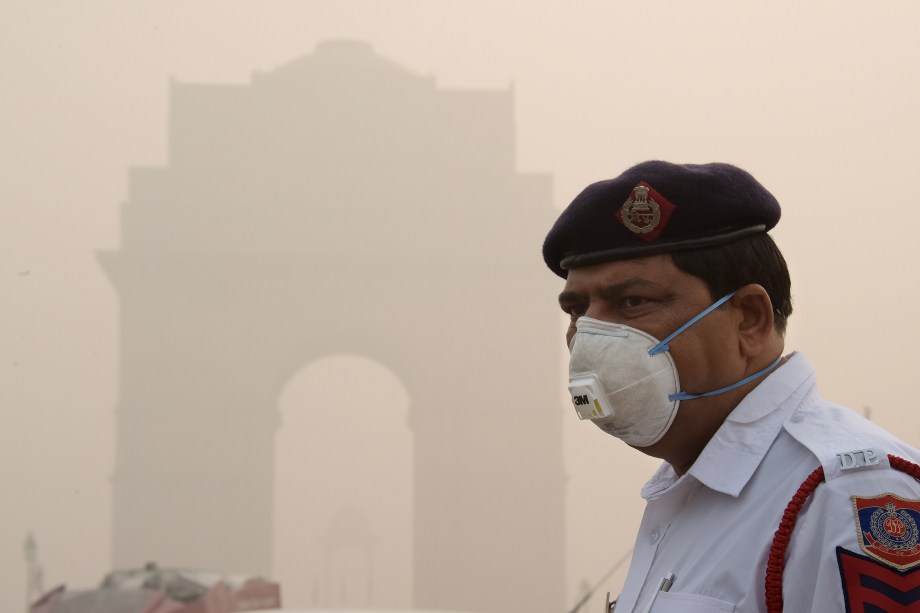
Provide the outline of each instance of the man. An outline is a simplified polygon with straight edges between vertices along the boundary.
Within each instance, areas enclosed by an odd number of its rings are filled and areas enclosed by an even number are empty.
[[[784,352],[784,330],[792,309],[787,264],[767,232],[777,224],[781,210],[775,198],[748,173],[728,164],[680,165],[654,161],[633,166],[617,178],[589,185],[563,212],[544,241],[544,260],[566,283],[558,301],[572,320],[566,337],[570,350],[570,391],[578,415],[644,453],[664,460],[641,492],[647,502],[627,579],[615,605],[617,613],[654,611],[688,613],[785,611],[920,611],[920,483],[919,452],[863,418],[820,398],[811,366],[801,354]]]

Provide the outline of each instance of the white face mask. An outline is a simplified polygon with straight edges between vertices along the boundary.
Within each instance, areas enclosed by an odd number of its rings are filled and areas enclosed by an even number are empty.
[[[658,344],[658,340],[646,333],[631,327],[581,316],[576,322],[577,330],[571,345],[569,389],[578,415],[581,419],[591,419],[603,430],[631,445],[642,447],[651,445],[660,440],[673,421],[680,401],[668,399],[680,389],[678,373],[671,355],[665,351],[650,356],[649,351]]]
[[[569,389],[579,418],[592,420],[605,431],[635,447],[647,447],[659,441],[672,424],[681,401],[720,394],[741,386],[773,370],[781,362],[781,356],[766,368],[728,386],[700,394],[690,394],[681,391],[677,368],[669,352],[668,342],[733,296],[732,292],[714,303],[661,341],[642,331],[628,326],[580,316],[576,323],[576,332],[570,345]]]

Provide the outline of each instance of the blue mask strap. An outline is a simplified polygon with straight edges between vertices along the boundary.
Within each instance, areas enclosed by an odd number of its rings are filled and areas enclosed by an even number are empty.
[[[669,350],[668,343],[689,327],[730,299],[736,292],[731,292],[714,303],[688,321],[653,347],[648,350],[649,355],[653,356],[659,353]]]
[[[775,361],[765,368],[737,382],[722,388],[709,392],[698,394],[690,394],[686,392],[680,392],[676,394],[672,394],[667,397],[672,401],[679,400],[689,400],[702,397],[706,397],[720,394],[742,386],[775,369],[781,362],[783,356],[779,356]]]

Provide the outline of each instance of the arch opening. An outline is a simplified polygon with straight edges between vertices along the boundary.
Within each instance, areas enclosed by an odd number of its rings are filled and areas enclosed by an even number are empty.
[[[273,577],[281,582],[284,607],[335,607],[412,608],[414,486],[414,439],[407,423],[410,395],[397,376],[376,360],[356,355],[335,355],[312,361],[295,373],[282,390],[278,401],[281,418],[275,454]]]

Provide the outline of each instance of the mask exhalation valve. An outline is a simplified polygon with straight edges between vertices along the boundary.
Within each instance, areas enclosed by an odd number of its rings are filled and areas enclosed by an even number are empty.
[[[608,402],[598,379],[593,373],[572,377],[568,386],[571,394],[573,404],[580,419],[596,419],[613,415],[614,411]]]

